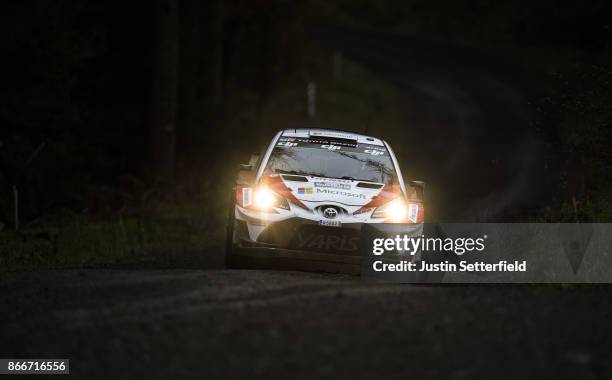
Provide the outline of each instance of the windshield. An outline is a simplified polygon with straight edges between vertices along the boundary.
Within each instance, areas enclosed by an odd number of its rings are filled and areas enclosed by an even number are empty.
[[[332,142],[316,139],[281,137],[273,150],[265,170],[264,174],[280,173],[351,179],[389,184],[396,182],[396,176],[391,159],[387,150],[383,147],[375,145],[340,142],[336,141]]]

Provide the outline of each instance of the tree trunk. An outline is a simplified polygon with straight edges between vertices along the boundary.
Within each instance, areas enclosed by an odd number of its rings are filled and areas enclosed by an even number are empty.
[[[197,0],[181,0],[181,41],[180,64],[179,97],[179,125],[178,144],[181,148],[181,152],[189,156],[202,151],[203,146],[208,143],[208,138],[218,122],[221,101],[222,71],[223,19],[222,0],[211,0],[204,2]]]
[[[218,109],[222,102],[223,71],[222,67],[223,45],[223,0],[215,0],[210,2],[212,18],[211,22],[212,26],[211,31],[211,68],[210,72],[211,76],[212,94],[211,98],[213,107]]]
[[[151,131],[150,149],[153,177],[164,182],[171,181],[174,173],[176,149],[176,121],[178,73],[178,62],[179,42],[178,38],[179,16],[178,0],[155,0],[154,5],[154,34],[155,38],[153,48],[153,76],[150,133]]]

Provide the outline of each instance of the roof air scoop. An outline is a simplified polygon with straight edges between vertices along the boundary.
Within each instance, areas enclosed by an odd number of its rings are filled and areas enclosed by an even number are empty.
[[[334,141],[355,144],[357,143],[357,137],[349,133],[338,132],[334,131],[309,131],[309,137],[315,139],[324,139],[332,142]]]
[[[284,174],[283,173],[282,178],[287,181],[300,182],[308,182],[308,180],[306,177],[297,175],[290,175]]]
[[[364,182],[359,182],[356,186],[356,187],[374,189],[379,189],[383,187],[383,184],[372,183]]]

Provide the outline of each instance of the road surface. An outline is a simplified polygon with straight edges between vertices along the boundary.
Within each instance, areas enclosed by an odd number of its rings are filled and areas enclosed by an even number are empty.
[[[69,357],[72,373],[82,378],[190,377],[210,378],[279,377],[371,378],[377,375],[392,378],[492,379],[543,378],[609,378],[612,368],[612,310],[607,286],[574,287],[519,285],[455,286],[419,286],[363,283],[357,277],[310,273],[226,270],[95,270],[91,269],[22,273],[2,282],[0,295],[0,324],[3,330],[0,348],[3,357]]]

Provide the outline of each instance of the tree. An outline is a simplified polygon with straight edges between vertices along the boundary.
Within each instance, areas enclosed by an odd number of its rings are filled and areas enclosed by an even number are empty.
[[[180,31],[180,70],[178,112],[178,121],[179,129],[177,137],[181,152],[188,156],[192,153],[201,151],[215,125],[219,122],[221,100],[222,78],[223,13],[221,0],[210,0],[205,2],[197,0],[181,0]]]
[[[176,125],[177,101],[179,42],[179,0],[155,0],[154,5],[154,40],[152,57],[153,61],[153,75],[150,130],[150,149],[153,177],[167,182],[172,179],[174,172],[176,149]]]

